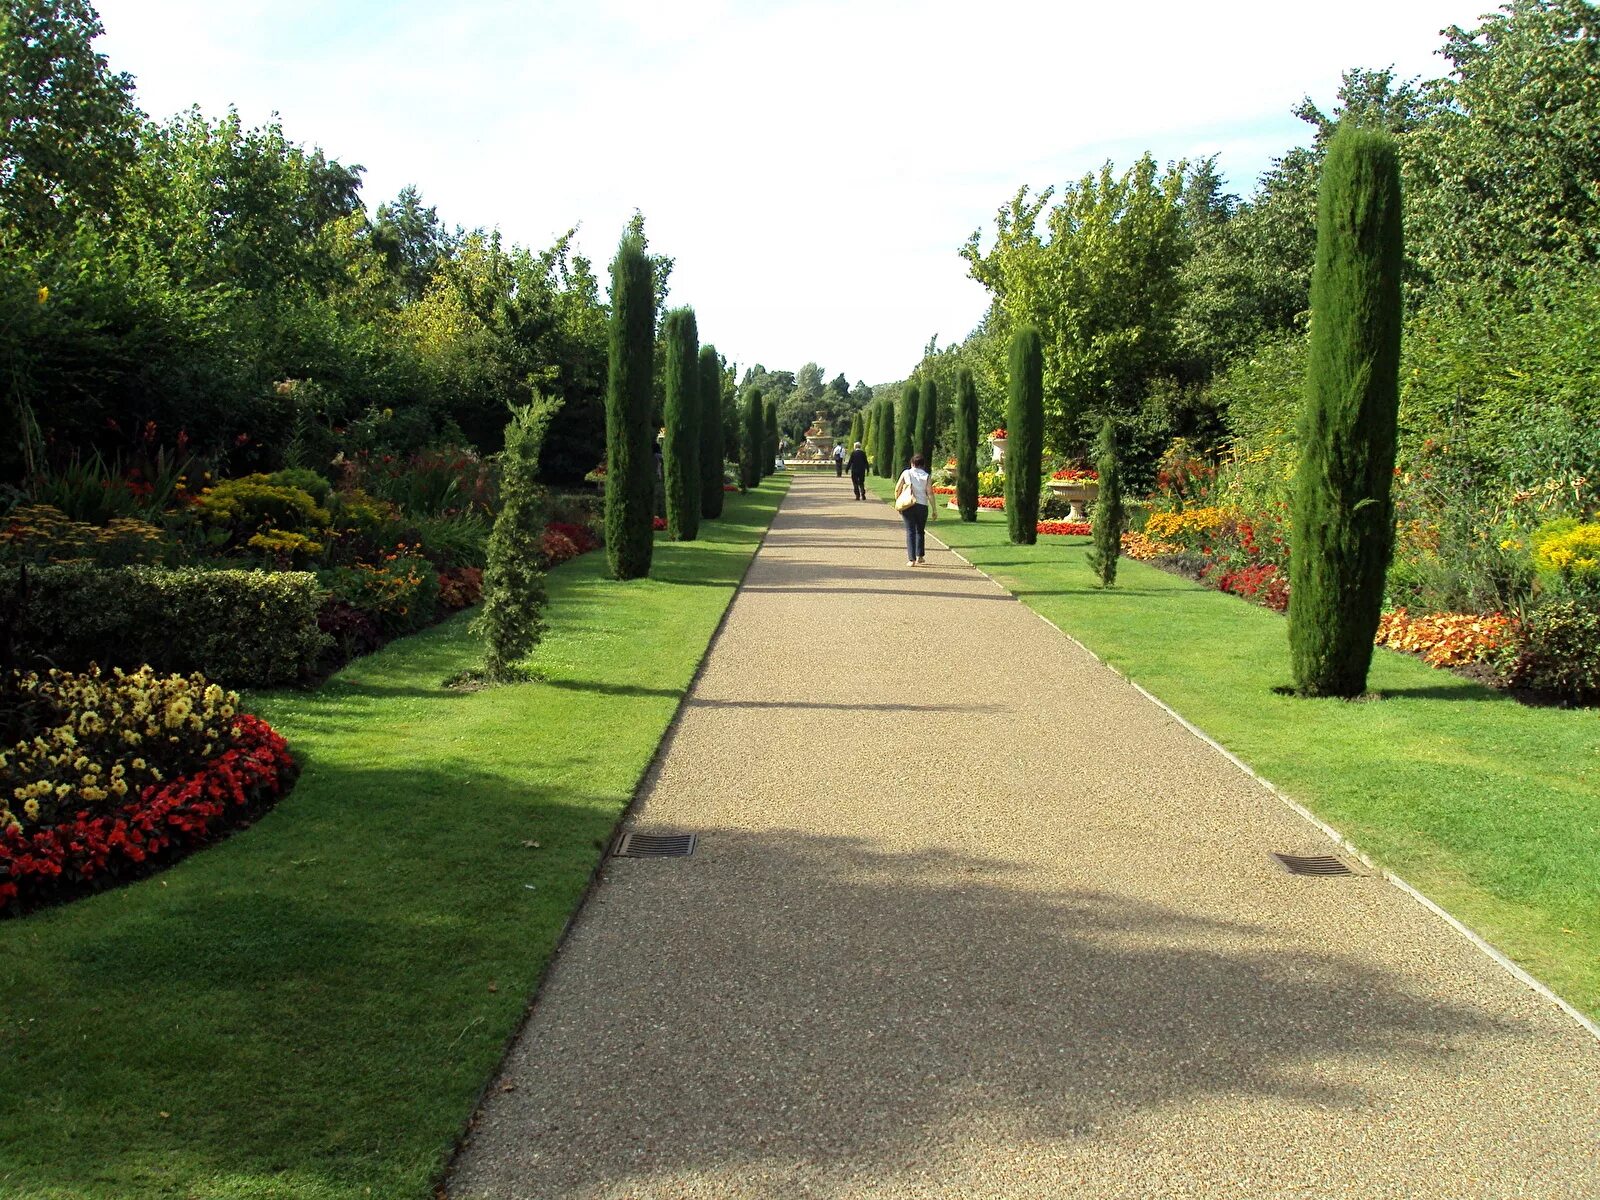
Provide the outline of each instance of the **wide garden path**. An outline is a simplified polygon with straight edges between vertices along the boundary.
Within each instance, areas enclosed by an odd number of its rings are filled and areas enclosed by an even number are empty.
[[[454,1198],[845,1197],[1596,1197],[1600,1187],[1600,1043],[1403,893],[1377,878],[1300,878],[1281,871],[1268,852],[1329,853],[1336,848],[1265,789],[990,581],[941,548],[922,570],[905,569],[897,515],[831,476],[797,479],[737,598],[633,822],[638,830],[699,834],[692,858],[609,861],[458,1161],[448,1189]]]

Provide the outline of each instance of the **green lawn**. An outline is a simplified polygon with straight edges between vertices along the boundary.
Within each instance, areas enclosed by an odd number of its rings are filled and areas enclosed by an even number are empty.
[[[426,1197],[501,1055],[621,813],[634,792],[783,493],[788,478],[775,477],[749,496],[729,495],[727,512],[693,545],[658,542],[652,580],[619,585],[603,578],[604,552],[583,556],[551,574],[551,632],[533,660],[544,681],[478,693],[447,692],[439,684],[481,657],[462,615],[350,666],[316,692],[253,695],[248,704],[286,734],[305,771],[293,793],[256,826],[148,881],[0,926],[0,1196],[13,1199]]]
[[[1369,683],[1384,698],[1377,702],[1306,701],[1273,694],[1289,680],[1285,618],[1265,609],[1124,558],[1115,589],[1100,590],[1084,560],[1088,538],[1041,537],[1034,548],[1008,545],[1003,512],[982,512],[977,524],[963,524],[948,510],[934,529],[938,536],[1118,670],[1142,685],[1588,1013],[1600,1016],[1600,712],[1528,708],[1503,695],[1395,652],[1377,650]]]

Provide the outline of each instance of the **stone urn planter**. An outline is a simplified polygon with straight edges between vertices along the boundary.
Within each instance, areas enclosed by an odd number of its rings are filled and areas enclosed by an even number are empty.
[[[1093,503],[1097,497],[1100,486],[1098,480],[1047,480],[1046,485],[1053,494],[1065,498],[1071,506],[1066,520],[1079,522],[1087,520],[1084,510],[1085,505]]]
[[[993,460],[999,473],[1004,475],[1004,467],[1005,451],[1008,439],[1003,436],[991,436],[989,440],[992,448]]]

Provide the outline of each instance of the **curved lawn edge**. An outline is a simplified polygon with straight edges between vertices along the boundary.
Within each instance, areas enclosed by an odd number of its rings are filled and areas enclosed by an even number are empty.
[[[1272,687],[1289,682],[1285,623],[1281,615],[1133,561],[1123,561],[1116,589],[1100,590],[1084,560],[1086,540],[1054,540],[1028,548],[1008,545],[1002,521],[981,512],[978,523],[940,522],[934,533],[945,543],[1113,669],[1163,704],[1345,840],[1563,999],[1588,1023],[1600,1014],[1600,887],[1591,865],[1600,859],[1600,830],[1594,820],[1600,728],[1593,711],[1529,708],[1502,694],[1392,651],[1376,650],[1371,685],[1386,697],[1381,702],[1305,701],[1273,694]]]
[[[482,654],[461,615],[355,662],[313,693],[255,693],[247,703],[286,736],[303,769],[296,788],[252,828],[152,879],[0,927],[0,1042],[0,1193],[22,1200],[108,1200],[112,1197],[331,1198],[428,1196],[513,1035],[605,848],[654,758],[789,482],[779,476],[747,496],[730,495],[723,520],[707,523],[697,543],[656,542],[653,578],[620,585],[603,578],[604,555],[584,555],[550,574],[550,634],[533,659],[541,681],[471,693],[446,690],[441,683]]]

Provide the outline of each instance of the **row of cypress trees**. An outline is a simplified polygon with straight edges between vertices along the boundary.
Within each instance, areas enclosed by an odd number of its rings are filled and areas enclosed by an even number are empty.
[[[612,270],[608,387],[606,396],[607,440],[605,524],[608,564],[613,577],[622,581],[647,576],[652,562],[655,488],[652,411],[656,294],[654,271],[641,236],[631,232],[623,237]],[[680,307],[668,313],[662,327],[666,348],[665,430],[662,465],[668,535],[675,540],[695,540],[701,520],[720,517],[723,503],[722,462],[721,363],[713,345],[700,346],[694,310]]]

